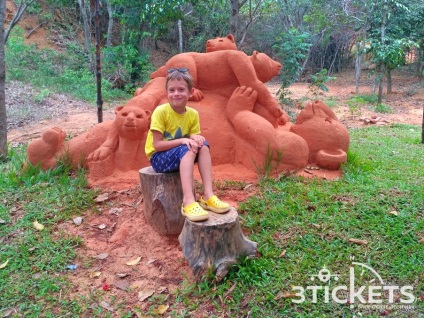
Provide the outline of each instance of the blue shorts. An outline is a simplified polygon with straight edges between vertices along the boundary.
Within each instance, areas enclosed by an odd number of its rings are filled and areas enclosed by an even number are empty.
[[[184,156],[190,149],[185,145],[181,145],[163,152],[156,152],[151,156],[150,161],[151,165],[156,172],[161,173],[165,173],[170,172],[179,171],[180,162]],[[209,147],[209,145],[206,140],[203,145]],[[196,163],[198,159],[198,155],[196,155],[195,161]]]

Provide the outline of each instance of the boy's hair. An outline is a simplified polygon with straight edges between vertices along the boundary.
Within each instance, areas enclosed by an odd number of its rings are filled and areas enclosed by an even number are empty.
[[[171,68],[173,69],[168,69],[168,72],[166,82],[166,88],[168,88],[168,82],[171,80],[184,80],[187,84],[189,90],[191,90],[194,86],[194,82],[192,77],[189,72],[189,68]]]

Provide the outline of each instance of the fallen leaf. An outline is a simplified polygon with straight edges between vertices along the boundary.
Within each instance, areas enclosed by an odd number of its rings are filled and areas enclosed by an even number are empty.
[[[6,267],[9,261],[9,259],[7,259],[5,263],[4,261],[4,263],[0,265],[0,269],[2,269]]]
[[[101,224],[97,227],[101,230],[102,230],[106,228],[107,226],[105,224]]]
[[[109,255],[108,254],[108,253],[103,253],[99,254],[93,257],[100,260],[106,259]]]
[[[157,288],[157,292],[160,293],[162,293],[166,291],[167,289],[167,287],[165,286],[161,286]]]
[[[155,259],[149,259],[146,263],[146,265],[149,265],[155,262],[157,260]]]
[[[279,256],[279,258],[283,257],[286,253],[286,250],[283,250]]]
[[[419,243],[424,243],[424,238],[421,238],[419,241]]]
[[[101,272],[99,271],[95,272],[90,272],[89,275],[90,278],[95,278],[100,276],[101,274]]]
[[[388,213],[391,214],[397,216],[398,216],[398,212],[394,210]]]
[[[290,298],[294,298],[298,297],[298,294],[296,293],[285,292],[281,292],[273,299],[275,300]]]
[[[110,306],[110,304],[105,301],[102,301],[100,304],[100,306],[109,311],[113,312],[115,310],[114,308]]]
[[[14,310],[13,309],[9,309],[11,310],[8,310],[2,313],[2,318],[5,318],[10,316],[10,314],[11,316]]]
[[[141,302],[145,300],[151,296],[153,295],[154,291],[155,290],[149,289],[145,290],[143,290],[138,293],[138,300]]]
[[[0,224],[5,224],[7,222],[5,220],[1,219],[0,220]]]
[[[318,229],[322,228],[321,227],[321,225],[319,224],[313,224],[311,225]]]
[[[109,194],[107,193],[103,193],[101,194],[94,199],[94,201],[99,203],[102,202],[103,202],[109,199]]]
[[[130,274],[124,273],[117,273],[116,276],[118,276],[120,278],[124,278],[128,276]]]
[[[44,229],[44,226],[37,221],[34,221],[33,224],[35,228],[36,229],[40,231]]]
[[[366,245],[369,243],[365,240],[363,240],[351,238],[351,239],[348,240],[348,242],[354,243],[360,245]]]
[[[163,315],[168,309],[169,307],[169,305],[162,305],[158,306],[158,308],[154,309],[153,312],[155,314]]]
[[[234,290],[237,284],[238,283],[234,283],[230,288],[224,295],[224,297],[228,297]]]
[[[111,208],[109,212],[109,214],[113,214],[119,216],[119,215],[123,210],[123,208]]]
[[[83,218],[81,217],[77,217],[73,219],[74,224],[76,224],[78,226],[82,224]]]
[[[118,281],[114,283],[114,286],[119,289],[126,291],[129,286],[129,281],[125,280],[118,280]]]
[[[126,265],[131,266],[133,266],[139,263],[141,259],[141,257],[139,257],[135,259],[127,262]]]

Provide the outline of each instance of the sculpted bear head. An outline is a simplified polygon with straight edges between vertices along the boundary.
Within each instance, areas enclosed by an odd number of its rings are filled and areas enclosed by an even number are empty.
[[[268,55],[254,51],[250,58],[251,61],[255,69],[258,79],[263,83],[267,82],[273,78],[278,75],[282,67],[280,63],[270,58]]]
[[[144,134],[148,131],[150,123],[150,111],[144,110],[139,107],[135,106],[120,106],[115,109],[116,118],[112,124],[117,127],[118,131],[120,137],[131,140],[137,140],[143,138]]]
[[[223,50],[237,50],[234,37],[232,34],[229,34],[225,37],[218,37],[214,39],[211,39],[206,42],[206,53]]]

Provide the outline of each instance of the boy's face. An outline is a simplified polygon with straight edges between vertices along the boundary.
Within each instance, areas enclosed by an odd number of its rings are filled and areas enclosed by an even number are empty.
[[[184,111],[185,109],[186,104],[194,89],[190,90],[189,91],[187,83],[183,80],[179,80],[175,79],[176,80],[171,80],[168,82],[167,89],[167,93],[168,99],[172,107],[177,110]]]

